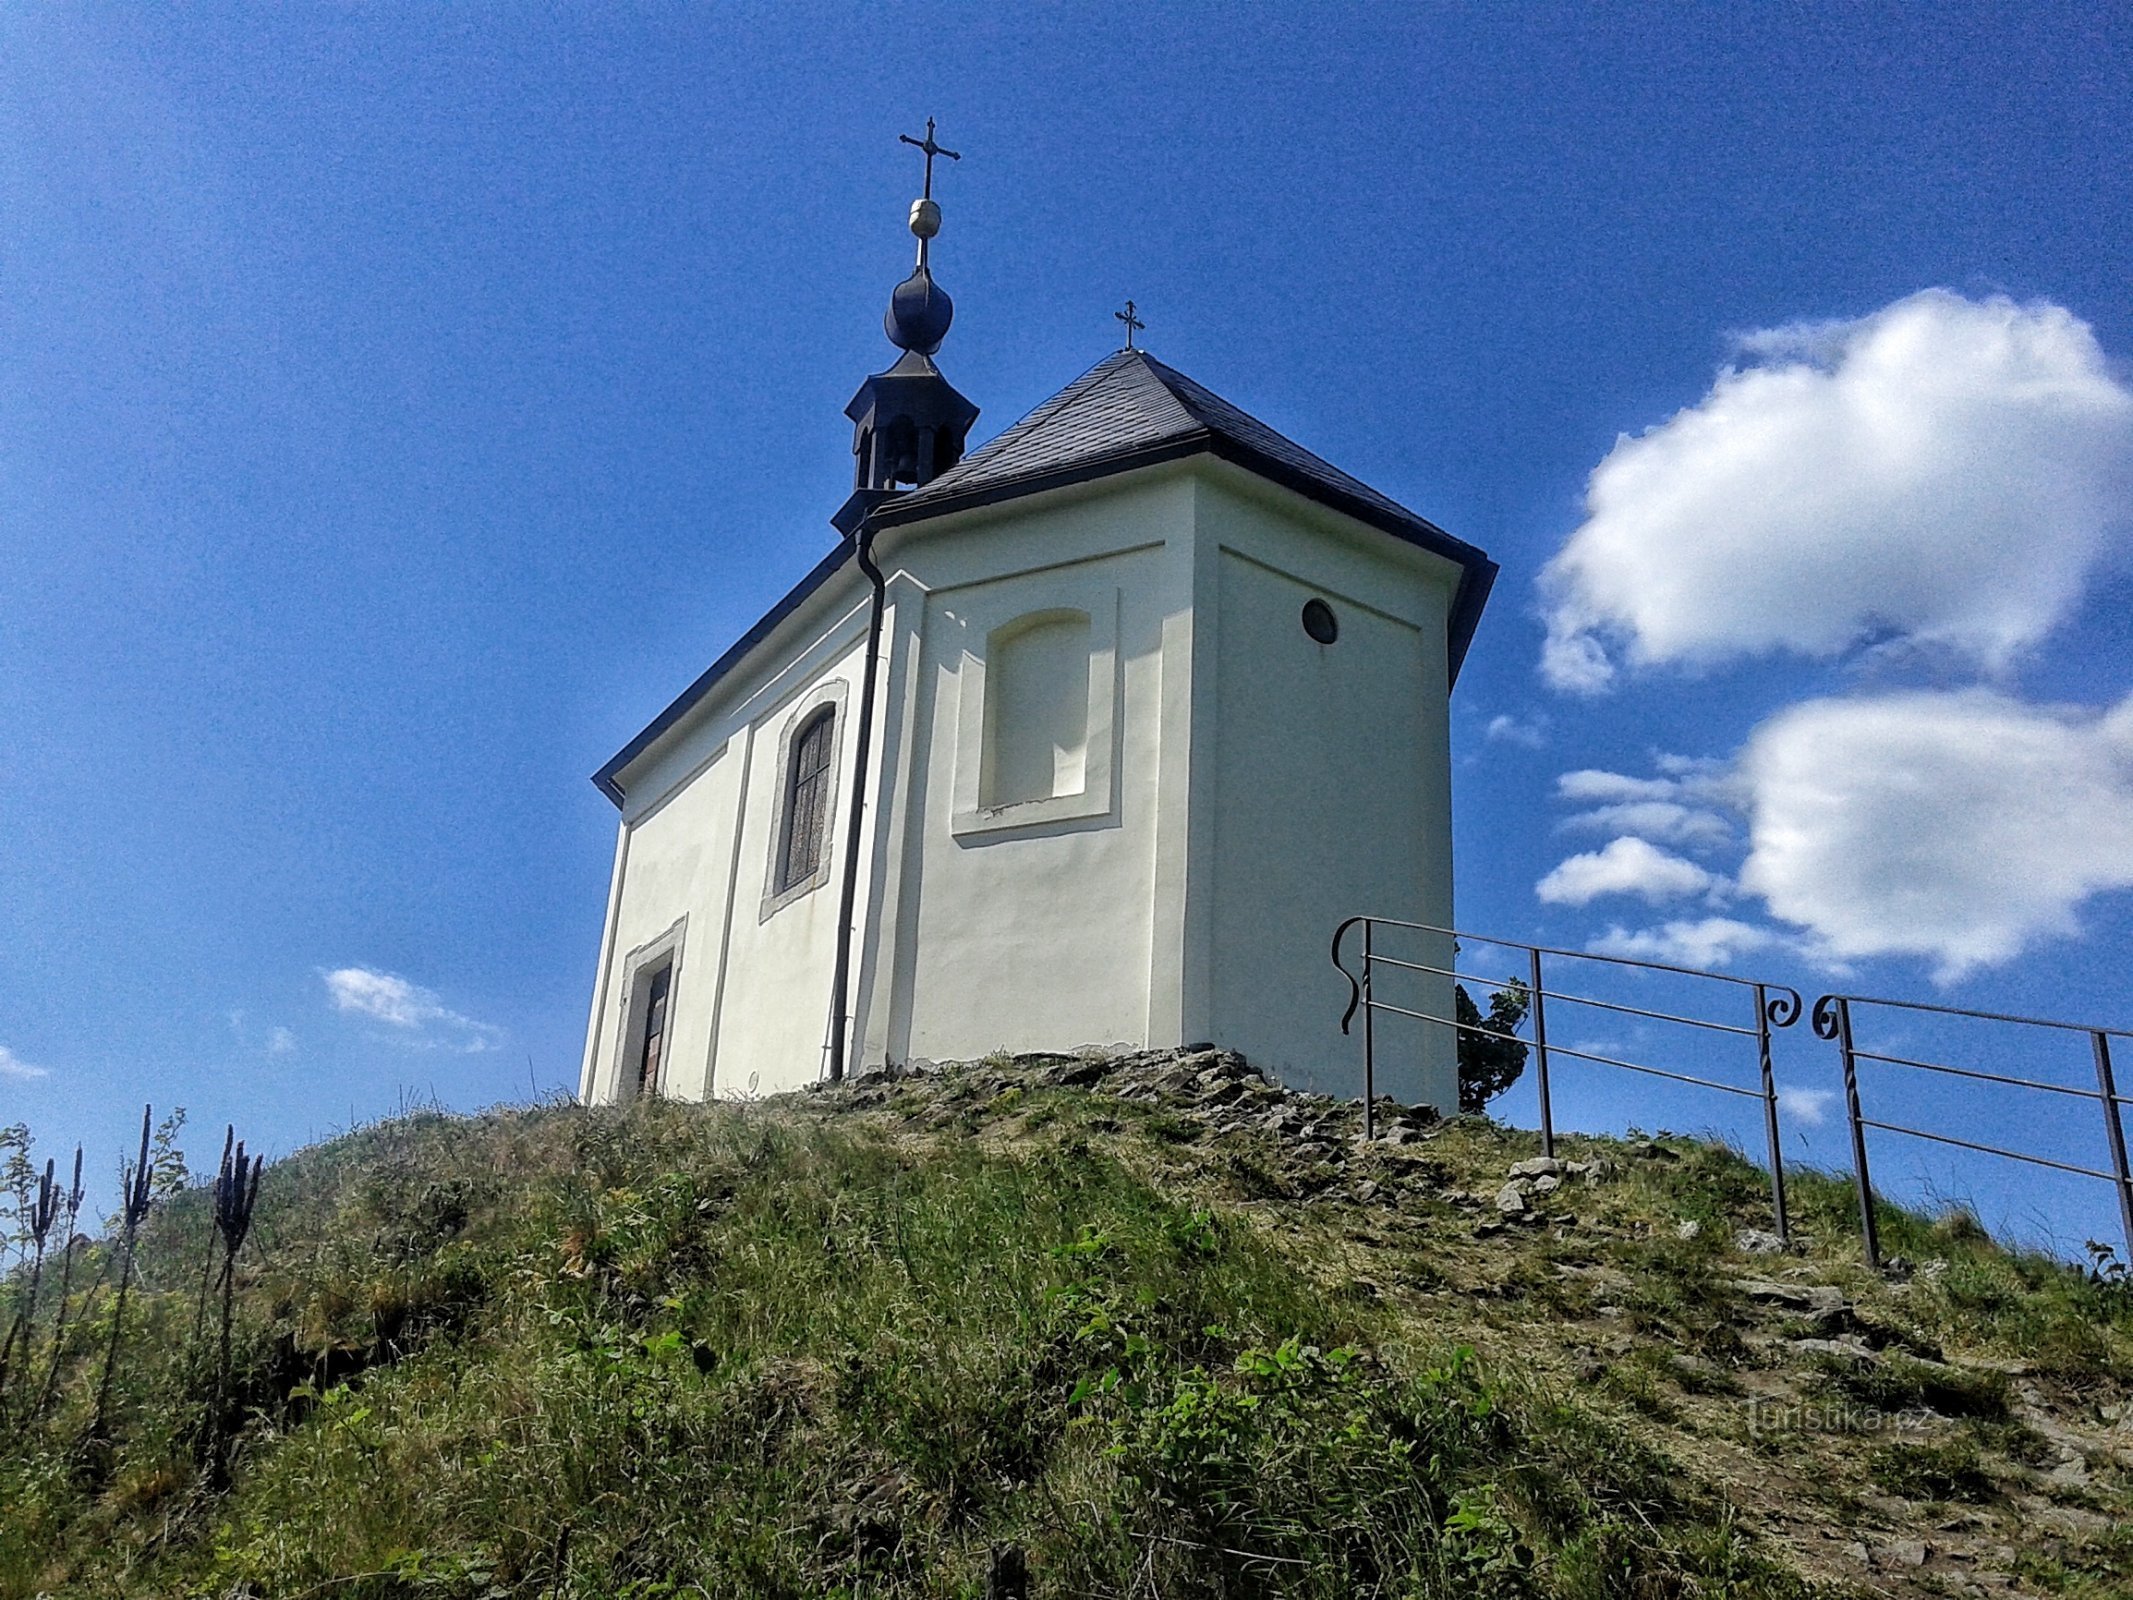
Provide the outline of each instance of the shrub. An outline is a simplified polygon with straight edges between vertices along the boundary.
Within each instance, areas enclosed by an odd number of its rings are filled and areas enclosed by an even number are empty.
[[[1527,1059],[1527,1044],[1513,1036],[1525,1019],[1531,1003],[1526,985],[1514,978],[1491,995],[1486,1020],[1463,985],[1454,985],[1455,1018],[1459,1024],[1457,1049],[1460,1104],[1461,1112],[1477,1112],[1513,1085],[1522,1074]],[[1492,1031],[1487,1033],[1472,1031],[1485,1027]]]

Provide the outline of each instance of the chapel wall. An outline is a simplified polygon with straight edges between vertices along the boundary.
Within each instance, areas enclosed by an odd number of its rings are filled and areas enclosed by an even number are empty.
[[[707,707],[628,775],[617,875],[580,1092],[592,1100],[622,1100],[631,1094],[642,1040],[642,991],[651,973],[672,962],[661,1092],[676,1098],[770,1094],[812,1083],[822,1072],[846,822],[856,750],[856,713],[864,656],[864,611],[843,607],[822,619],[799,618],[783,659],[735,682],[718,705]],[[833,771],[820,868],[798,891],[776,894],[773,842],[783,817],[783,756],[800,723],[825,705],[836,713]],[[867,885],[861,876],[859,913],[863,919]]]
[[[1151,1039],[1151,971],[1163,964],[1152,945],[1159,918],[1159,818],[1166,758],[1182,786],[1186,727],[1175,716],[1166,736],[1165,633],[1190,612],[1190,480],[1183,471],[1161,470],[1110,481],[1051,506],[1011,505],[1007,514],[917,538],[902,559],[926,595],[917,638],[909,761],[900,802],[903,829],[891,876],[875,1037],[889,1059],[978,1057],[994,1050],[1068,1049],[1087,1044],[1144,1044]],[[991,793],[985,745],[989,694],[996,725],[1002,692],[1065,728],[1052,783]],[[1088,656],[1069,677],[1089,694],[1085,716],[1065,716],[1057,697],[1019,674],[1042,664],[1035,655],[988,686],[989,657],[1028,622],[1055,629],[1047,653],[1066,637],[1085,640]]]
[[[693,1098],[702,1094],[703,1066],[710,1048],[711,993],[719,978],[720,927],[732,875],[731,830],[740,799],[742,747],[730,739],[684,780],[626,825],[620,847],[624,860],[596,1039],[595,1096],[601,1099],[625,1098],[635,1085],[622,1077],[633,1002],[631,976],[663,960],[673,964],[662,1072],[664,1093]]]
[[[1360,913],[1451,925],[1449,705],[1446,627],[1457,572],[1450,564],[1272,491],[1254,492],[1210,476],[1197,500],[1199,671],[1210,675],[1198,714],[1212,723],[1195,742],[1206,810],[1194,872],[1210,887],[1196,935],[1207,946],[1207,1036],[1291,1083],[1351,1096],[1362,1091],[1361,1043],[1337,1027],[1349,990],[1327,957],[1339,922]],[[1451,1030],[1410,1023],[1380,1024],[1376,1090],[1407,1102],[1456,1106],[1456,1065]],[[1449,980],[1405,973],[1400,1005],[1451,1017]],[[1303,628],[1302,608],[1316,598],[1330,606],[1339,629],[1334,643],[1318,643]],[[1450,966],[1448,941],[1412,937],[1400,953],[1430,965]]]
[[[718,1014],[710,1068],[712,1090],[720,1097],[768,1095],[815,1083],[824,1070],[837,919],[845,859],[845,832],[857,751],[857,713],[865,655],[863,639],[756,717],[749,725],[751,759],[735,854],[737,877],[728,923],[722,992],[714,998]],[[781,812],[781,754],[806,718],[825,703],[836,709],[835,774],[819,882],[782,901],[773,891],[773,854]],[[864,925],[867,885],[862,871],[854,919]]]

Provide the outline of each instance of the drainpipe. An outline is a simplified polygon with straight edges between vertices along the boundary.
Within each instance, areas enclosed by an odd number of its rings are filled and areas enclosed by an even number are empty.
[[[848,813],[833,976],[828,1076],[831,1082],[841,1082],[846,1075],[846,1035],[850,1020],[850,963],[865,802],[870,763],[874,702],[885,601],[885,578],[871,556],[874,528],[863,521],[852,535],[858,564],[872,588],[865,666],[859,701],[858,724],[851,803]]]

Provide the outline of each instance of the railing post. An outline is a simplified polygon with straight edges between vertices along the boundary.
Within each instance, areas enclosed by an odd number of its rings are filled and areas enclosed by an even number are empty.
[[[1552,1158],[1555,1152],[1542,979],[1541,955],[1539,949],[1529,947],[1529,996],[1532,1019],[1543,1154]]]
[[[1373,920],[1366,917],[1363,922],[1362,1003],[1363,1010],[1365,1063],[1364,1082],[1365,1141],[1375,1141],[1374,1100],[1374,1033],[1373,972]]]
[[[2133,1261],[2133,1173],[2129,1173],[2128,1156],[2107,1033],[2100,1029],[2091,1033],[2097,1077],[2103,1104],[2109,1149],[2129,1261]]]
[[[1758,983],[1754,989],[1760,1069],[1776,1229],[1779,1239],[1789,1245],[1789,1229],[1772,1053],[1767,986]],[[1796,1019],[1797,1009],[1790,1014]]]
[[[1857,1081],[1855,1054],[1848,999],[1839,996],[1834,1000],[1836,1035],[1840,1048],[1861,1221],[1862,1241],[1868,1265],[1878,1271],[1881,1263],[1873,1196]]]

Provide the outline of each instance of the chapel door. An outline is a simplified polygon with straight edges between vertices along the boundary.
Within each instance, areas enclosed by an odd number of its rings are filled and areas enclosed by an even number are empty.
[[[646,1001],[644,1027],[638,1066],[638,1094],[645,1096],[657,1094],[659,1085],[661,1057],[666,1029],[672,969],[671,965],[662,968],[652,979]]]

